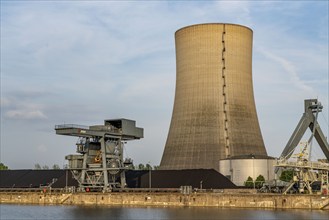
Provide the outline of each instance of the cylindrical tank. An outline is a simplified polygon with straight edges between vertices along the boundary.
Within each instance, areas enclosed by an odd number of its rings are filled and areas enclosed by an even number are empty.
[[[246,181],[250,176],[255,182],[260,174],[264,177],[265,181],[273,180],[275,177],[274,168],[275,162],[275,158],[271,157],[260,156],[256,157],[252,155],[234,157],[227,159],[220,160],[220,168],[219,172],[225,176],[238,186],[244,186]]]
[[[161,162],[160,169],[178,169],[213,168],[219,171],[219,160],[233,156],[250,154],[267,155],[259,125],[254,100],[252,80],[252,29],[240,25],[215,23],[213,24],[202,24],[189,26],[178,30],[175,34],[176,52],[176,89],[174,105],[170,128]]]

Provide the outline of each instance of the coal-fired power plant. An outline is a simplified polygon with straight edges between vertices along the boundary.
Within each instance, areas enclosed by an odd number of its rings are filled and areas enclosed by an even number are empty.
[[[68,163],[64,170],[0,170],[0,194],[4,190],[8,202],[37,201],[45,205],[47,201],[63,204],[109,204],[194,206],[243,207],[253,208],[260,207],[287,208],[304,208],[311,204],[309,208],[319,207],[323,209],[329,206],[329,143],[319,124],[318,115],[322,112],[323,106],[317,99],[304,99],[304,112],[279,158],[275,158],[267,155],[257,116],[253,90],[252,73],[252,46],[253,32],[250,28],[235,24],[209,23],[193,25],[182,28],[175,32],[176,54],[176,87],[172,118],[159,170],[147,165],[145,170],[141,164],[135,167],[131,158],[127,158],[124,148],[127,141],[144,139],[144,129],[136,126],[136,121],[123,118],[104,120],[104,124],[100,125],[85,126],[73,124],[55,125],[56,134],[61,135],[79,137],[75,147],[77,154],[70,154],[65,157]],[[313,197],[276,197],[270,200],[263,200],[274,196],[257,196],[257,193],[313,194]],[[317,141],[325,157],[316,160],[312,157],[313,140]],[[21,198],[16,194],[6,194],[14,190],[29,193]],[[59,198],[49,197],[54,191],[58,192]],[[35,192],[33,199],[27,200],[22,198],[30,198],[30,192]],[[81,192],[104,192],[90,194],[82,195]],[[304,134],[308,129],[311,133],[310,137]],[[249,193],[241,197],[242,193]]]
[[[251,29],[247,27],[233,24],[212,23],[188,26],[180,29],[175,33],[176,53],[176,87],[174,104],[170,128],[161,162],[160,169],[197,169],[202,168],[207,169],[212,168],[219,171],[220,160],[251,155],[255,157],[267,158],[267,154],[260,129],[254,99],[252,79],[252,43],[253,33]]]

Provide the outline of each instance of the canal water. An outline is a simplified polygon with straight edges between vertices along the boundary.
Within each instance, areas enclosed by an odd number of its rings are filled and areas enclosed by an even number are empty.
[[[70,219],[74,220],[87,219],[98,219],[139,220],[175,219],[188,220],[233,219],[280,220],[308,220],[312,219],[319,220],[329,220],[329,211],[313,210],[295,210],[251,209],[234,209],[207,207],[157,207],[105,206],[99,206],[95,207],[89,206],[67,206],[47,205],[43,206],[35,205],[12,205],[2,204],[0,207],[0,219],[2,220],[35,219],[45,220],[52,219]]]

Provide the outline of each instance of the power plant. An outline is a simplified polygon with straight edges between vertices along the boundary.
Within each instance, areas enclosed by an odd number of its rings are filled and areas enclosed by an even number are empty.
[[[176,87],[174,105],[170,127],[160,166],[161,169],[190,169],[199,168],[220,170],[220,160],[238,157],[268,159],[259,124],[254,99],[252,79],[252,43],[253,33],[251,29],[244,26],[232,24],[211,23],[188,26],[178,30],[175,34],[176,54]]]
[[[233,192],[242,186],[246,186],[246,180],[250,178],[254,180],[261,176],[266,182],[275,181],[275,185],[268,184],[269,189],[260,188],[259,192],[303,193],[328,195],[329,185],[329,144],[319,125],[317,119],[324,106],[316,99],[308,99],[304,101],[304,113],[281,155],[279,159],[267,155],[258,120],[253,90],[252,73],[252,46],[253,32],[250,28],[236,24],[209,23],[189,26],[179,29],[175,34],[176,58],[176,89],[171,122],[160,165],[160,170],[132,170],[132,159],[123,157],[123,145],[130,140],[137,140],[144,137],[144,129],[136,126],[135,121],[122,118],[105,120],[103,125],[83,126],[71,124],[55,125],[56,134],[79,137],[76,147],[76,154],[66,156],[68,167],[66,172],[55,172],[47,178],[47,188],[55,186],[58,177],[58,187],[68,189],[68,169],[75,182],[72,186],[81,192],[98,191],[109,192],[113,191],[128,192],[179,192],[184,195],[194,193],[204,193],[205,188],[215,193],[224,193],[223,189]],[[31,171],[13,172],[0,172],[0,188],[10,189],[17,185],[22,187],[35,186],[46,176],[44,173]],[[272,191],[270,187],[278,189],[276,172],[288,169],[292,172],[292,180],[277,191]],[[317,141],[326,158],[316,162],[311,160],[313,138]],[[194,204],[199,198],[189,198],[180,196],[177,200],[178,204]],[[308,127],[313,133],[307,142],[300,142]],[[275,202],[265,203],[286,206],[286,199],[278,198]],[[292,156],[296,148],[300,143],[304,147],[294,160]],[[169,204],[170,198],[161,197],[161,202],[154,200],[154,204]],[[153,201],[148,193],[141,200],[146,203]],[[321,203],[321,207],[329,207],[329,199]],[[233,199],[229,198],[225,203],[231,206]],[[319,189],[314,189],[315,184],[320,184]],[[123,203],[128,204],[128,199],[123,198]],[[252,200],[250,204],[254,204],[258,198]],[[254,191],[256,181],[252,181]],[[70,196],[61,200],[66,201]]]

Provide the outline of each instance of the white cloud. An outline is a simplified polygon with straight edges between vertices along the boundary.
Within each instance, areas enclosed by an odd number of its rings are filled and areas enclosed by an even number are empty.
[[[216,12],[217,10],[218,16],[225,18],[225,22],[231,23],[233,22],[245,25],[247,25],[251,23],[251,17],[250,10],[251,12],[250,6],[251,8],[250,2],[246,1],[217,1],[216,0],[214,8]],[[229,20],[231,21],[226,21]]]
[[[311,87],[307,85],[302,81],[298,75],[296,68],[293,64],[293,63],[288,60],[284,58],[269,52],[263,49],[261,49],[257,50],[270,59],[274,62],[278,63],[285,71],[290,77],[289,78],[290,83],[298,88],[303,90],[307,92],[313,93],[313,91]],[[285,80],[287,78],[282,78],[282,80]]]
[[[19,110],[10,110],[5,113],[5,115],[7,118],[16,119],[45,119],[47,118],[45,114],[43,112],[39,110],[34,110],[23,109]]]
[[[8,98],[2,97],[1,98],[1,106],[2,108],[6,107],[10,105],[10,102]]]
[[[90,125],[100,123],[104,119],[118,116],[131,118],[145,129],[145,139],[135,143],[144,146],[131,149],[136,154],[130,154],[136,163],[146,163],[150,157],[160,159],[168,132],[174,97],[175,73],[175,49],[174,34],[176,30],[187,25],[209,22],[216,23],[228,22],[250,26],[254,31],[254,50],[253,71],[256,101],[264,136],[269,152],[275,157],[288,139],[303,110],[303,99],[315,95],[321,96],[325,109],[328,107],[328,13],[323,6],[328,7],[328,3],[306,2],[269,2],[247,1],[147,2],[109,1],[47,2],[10,3],[3,5],[1,16],[1,111],[5,120],[0,120],[3,125],[1,146],[5,146],[6,157],[10,163],[15,164],[15,151],[20,150],[19,141],[14,139],[17,130],[21,127],[22,138],[26,137],[25,130],[29,129],[29,140],[33,143],[42,136],[44,144],[49,140],[49,150],[63,148],[52,155],[62,161],[65,155],[75,150],[65,148],[71,140],[75,143],[75,139],[59,137],[54,134],[53,127],[56,123],[74,123]],[[151,152],[150,148],[156,150],[158,155],[145,155],[145,151]],[[39,123],[32,123],[28,120],[37,120]],[[35,157],[45,157],[41,153]],[[151,163],[160,163],[159,159]],[[42,159],[33,158],[35,162]],[[56,141],[64,141],[60,144]]]
[[[24,88],[20,90],[17,88],[15,92],[3,95],[2,94],[1,100],[2,102],[1,109],[5,118],[10,119],[32,120],[37,119],[46,119],[48,118],[44,112],[45,104],[41,104],[37,102],[43,102],[43,99],[51,97],[51,93],[44,91],[41,89],[32,89]]]

